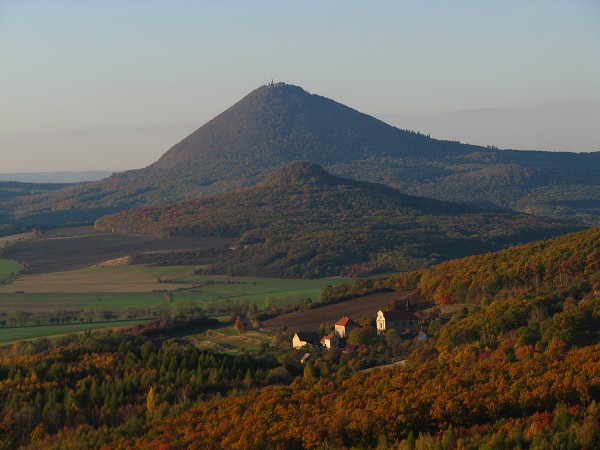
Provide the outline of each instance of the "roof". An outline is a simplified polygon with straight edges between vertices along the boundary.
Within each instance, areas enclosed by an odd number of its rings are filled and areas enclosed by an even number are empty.
[[[349,353],[354,351],[358,349],[360,347],[357,345],[351,344],[347,344],[342,350],[343,353]]]
[[[386,320],[397,321],[402,320],[406,321],[409,320],[418,321],[417,316],[413,312],[407,311],[382,311]]]
[[[356,322],[349,318],[345,316],[338,320],[335,325],[344,326],[353,326],[358,327],[358,325]]]
[[[310,331],[300,331],[296,333],[296,334],[300,340],[300,341],[317,343],[320,342],[320,338],[318,334],[318,333]]]

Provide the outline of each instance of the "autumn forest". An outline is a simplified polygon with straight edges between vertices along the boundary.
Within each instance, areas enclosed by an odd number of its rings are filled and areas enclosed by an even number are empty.
[[[6,346],[0,353],[1,448],[255,448],[498,448],[557,448],[590,449],[600,445],[600,296],[600,228],[491,253],[443,263],[426,270],[377,279],[362,280],[323,291],[328,298],[388,287],[415,289],[410,308],[422,313],[422,327],[431,338],[421,344],[399,340],[393,333],[358,337],[359,351],[348,354],[335,350],[321,352],[305,365],[299,362],[302,351],[290,348],[289,338],[279,335],[254,354],[227,355],[199,350],[185,340],[164,337],[173,323],[160,323],[158,332],[150,326],[136,326],[121,332],[95,332],[66,336],[57,340],[40,339]],[[363,371],[383,356],[398,355],[407,360],[405,367]],[[451,316],[440,313],[440,308],[460,302],[463,306]],[[391,308],[404,308],[392,302]]]

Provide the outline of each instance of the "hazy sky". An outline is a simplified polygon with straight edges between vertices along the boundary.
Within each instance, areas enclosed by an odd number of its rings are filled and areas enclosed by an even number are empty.
[[[505,148],[581,151],[600,151],[600,0],[354,1],[125,1],[0,0],[0,172],[139,168],[148,165],[185,136],[271,78],[304,87],[307,91],[328,97],[404,129],[417,130],[437,138]]]

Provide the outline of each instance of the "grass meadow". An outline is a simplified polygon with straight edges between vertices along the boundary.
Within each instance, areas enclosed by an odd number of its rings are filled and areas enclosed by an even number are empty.
[[[13,261],[8,260],[0,259],[0,282],[1,282],[9,278],[12,274],[17,273],[21,270],[21,266]]]

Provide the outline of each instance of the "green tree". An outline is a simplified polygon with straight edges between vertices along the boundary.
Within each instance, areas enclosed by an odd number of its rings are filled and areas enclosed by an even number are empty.
[[[351,331],[348,336],[348,342],[354,344],[371,345],[375,343],[377,338],[377,333],[374,327],[360,327]]]

